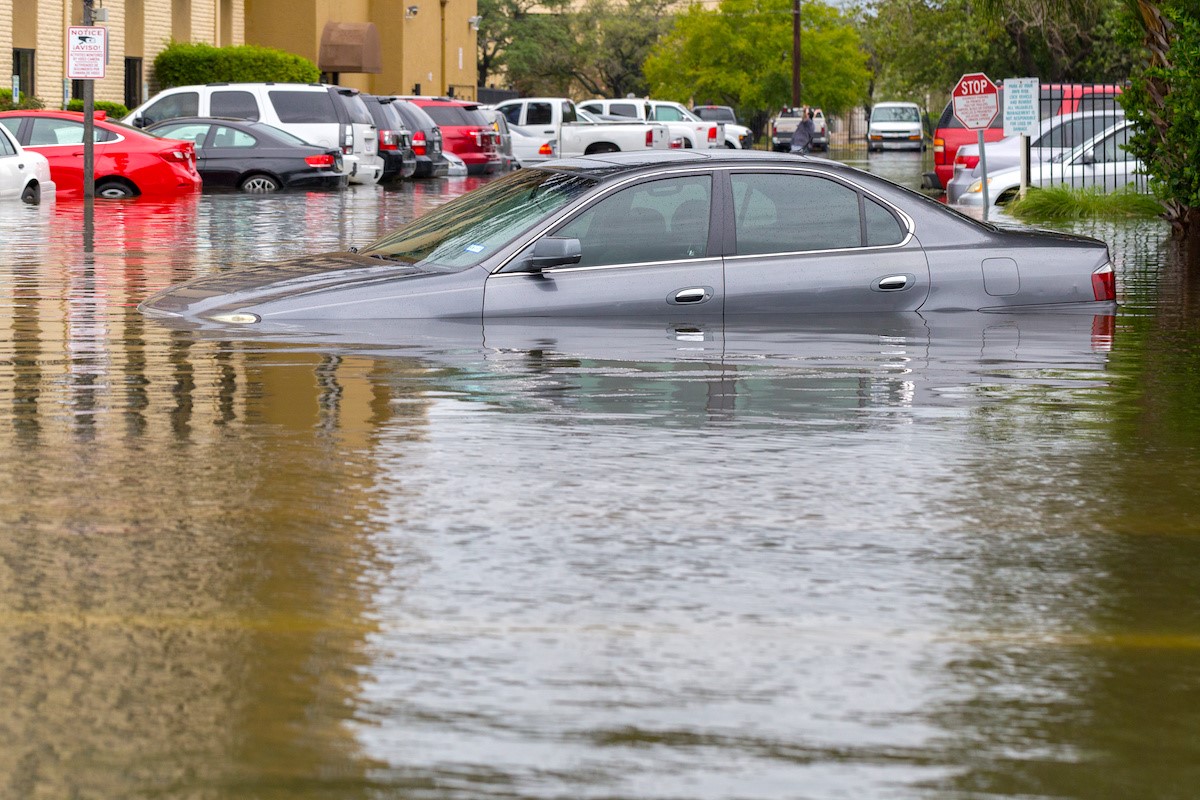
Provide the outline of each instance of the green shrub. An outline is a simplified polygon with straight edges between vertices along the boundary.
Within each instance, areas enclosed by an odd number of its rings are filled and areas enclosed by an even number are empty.
[[[160,89],[176,86],[203,84],[217,82],[318,82],[321,72],[312,62],[297,55],[269,48],[256,46],[217,47],[200,43],[194,44],[173,42],[158,55],[154,62],[155,79]]]
[[[129,109],[122,104],[109,101],[94,101],[94,109],[97,111],[105,111],[108,118],[115,119],[120,119],[129,114]],[[83,111],[83,99],[71,99],[68,104],[67,110],[72,111]]]
[[[44,107],[44,103],[34,96],[22,94],[19,104],[14,105],[12,101],[12,91],[9,89],[0,89],[0,111],[19,109],[39,109]]]
[[[1129,186],[1114,192],[1106,192],[1098,187],[1092,187],[1075,189],[1064,185],[1043,188],[1031,187],[1025,198],[1014,200],[1006,206],[1006,211],[1013,216],[1024,221],[1031,222],[1095,218],[1155,217],[1161,214],[1162,206],[1153,196],[1138,192]]]

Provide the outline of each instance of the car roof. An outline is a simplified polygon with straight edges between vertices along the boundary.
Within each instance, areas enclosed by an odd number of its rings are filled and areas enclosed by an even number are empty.
[[[536,168],[587,173],[598,177],[609,178],[649,171],[665,166],[718,166],[723,165],[746,166],[754,165],[759,166],[816,165],[828,171],[858,175],[862,171],[827,159],[764,151],[719,148],[712,150],[662,150],[630,151],[554,160],[539,164]]]

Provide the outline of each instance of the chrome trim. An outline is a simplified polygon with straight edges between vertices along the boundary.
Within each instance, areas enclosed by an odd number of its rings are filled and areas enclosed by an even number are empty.
[[[542,270],[541,274],[548,277],[561,274],[619,269],[626,269],[675,264],[688,267],[707,261],[719,262],[723,259],[719,256],[706,256],[687,259],[675,259],[659,261],[635,262],[626,262],[617,264],[582,266],[584,267],[570,266],[554,267]],[[529,277],[533,272],[518,272],[504,273],[490,273],[489,277]]]
[[[664,166],[656,171],[628,176],[604,188],[600,193],[577,200],[571,207],[562,210],[544,227],[531,235],[515,248],[512,254],[490,271],[488,275],[496,275],[513,261],[531,242],[545,234],[584,205],[596,202],[630,183],[659,176],[674,176],[697,172],[715,174],[720,171],[800,173],[831,180],[852,188],[892,211],[902,222],[907,234],[899,243],[889,245],[863,246],[825,250],[810,250],[755,254],[743,256],[733,255],[722,257],[728,260],[839,252],[861,252],[904,248],[915,237],[915,221],[906,212],[867,188],[838,176],[832,176],[802,164],[790,165],[733,165],[690,164]],[[672,263],[676,261],[696,261],[722,256],[707,256],[662,262],[637,262],[599,267],[570,268],[574,270],[600,269],[615,266],[624,267],[643,264]],[[521,275],[527,273],[511,273]]]

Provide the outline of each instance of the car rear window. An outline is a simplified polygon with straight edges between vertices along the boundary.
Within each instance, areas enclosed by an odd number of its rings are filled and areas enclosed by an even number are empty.
[[[256,121],[260,118],[257,100],[249,91],[214,91],[210,98],[210,116],[239,118]]]
[[[425,106],[424,109],[438,126],[485,126],[489,124],[482,114],[477,109],[458,106]]]
[[[268,93],[280,121],[286,123],[339,123],[337,112],[330,94],[324,90],[315,91],[273,90]]]
[[[339,92],[338,95],[340,97],[347,109],[352,122],[356,124],[374,125],[374,121],[363,99],[357,94],[347,94]]]
[[[697,107],[692,110],[703,120],[708,121],[736,123],[736,117],[732,110],[721,107]]]

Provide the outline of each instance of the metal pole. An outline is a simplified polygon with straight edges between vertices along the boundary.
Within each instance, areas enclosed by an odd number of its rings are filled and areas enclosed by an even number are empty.
[[[92,201],[95,195],[94,152],[94,81],[86,78],[83,83],[83,196],[86,203]],[[83,26],[90,26],[94,25],[94,0],[83,0]]]
[[[792,108],[800,107],[801,92],[801,0],[793,0],[792,14],[793,18],[792,77]]]
[[[982,217],[984,221],[988,220],[990,200],[989,196],[988,177],[984,135],[984,128],[978,128],[978,145],[980,157],[979,167],[981,172],[981,180],[983,211]]]
[[[1030,183],[1030,137],[1022,133],[1020,141],[1020,186],[1019,195],[1022,199],[1026,196]]]

